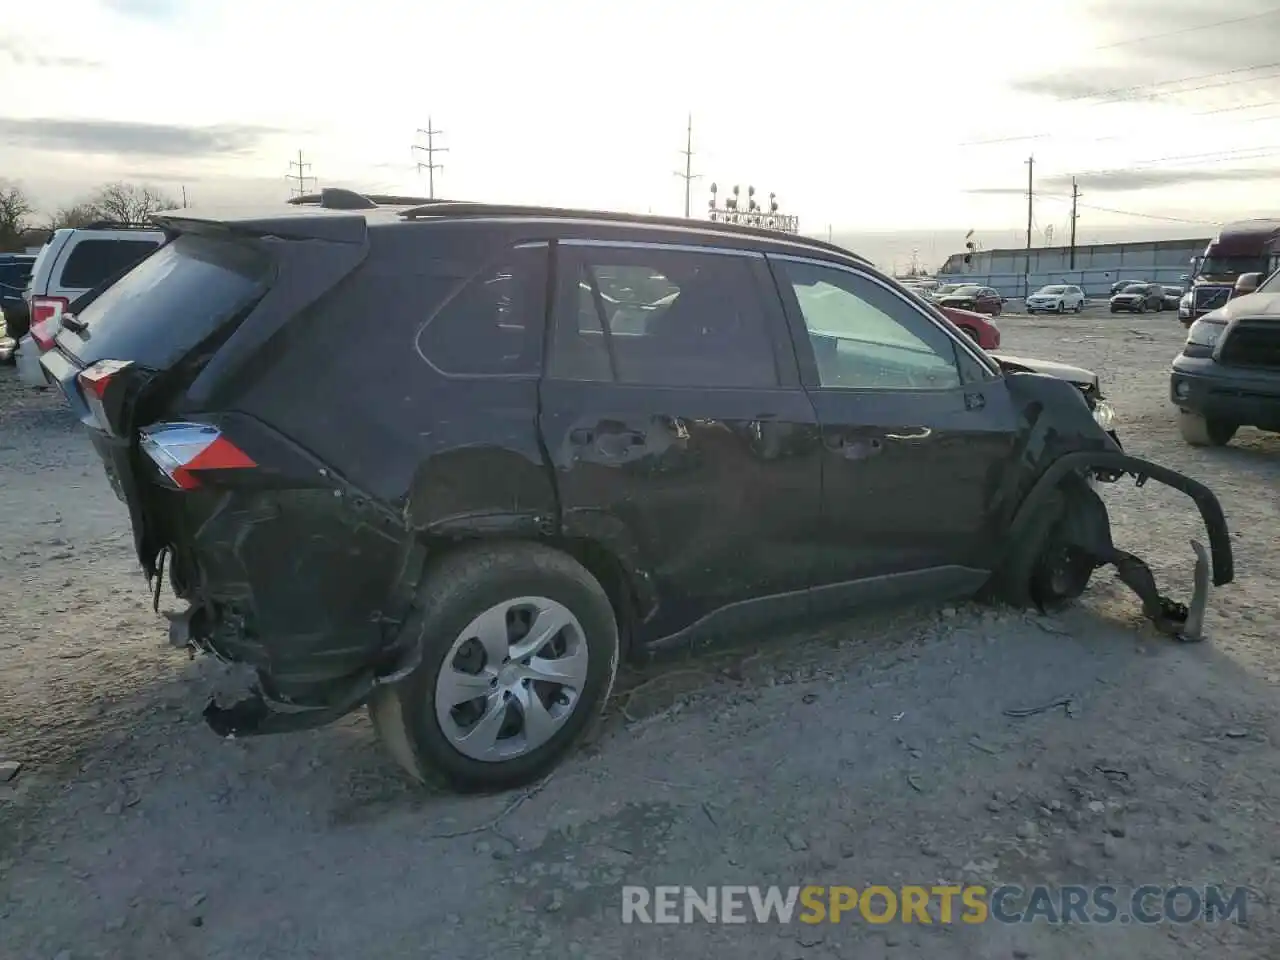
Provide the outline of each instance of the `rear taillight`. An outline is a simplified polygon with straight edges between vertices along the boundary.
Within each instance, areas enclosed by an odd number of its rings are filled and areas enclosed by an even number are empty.
[[[106,432],[118,435],[107,409],[107,399],[108,391],[119,374],[130,366],[130,361],[102,360],[80,372],[76,378],[80,391],[96,422]]]
[[[213,426],[191,423],[161,423],[140,431],[140,448],[177,490],[191,490],[201,486],[200,473],[214,471],[255,468],[257,464]]]
[[[68,298],[39,296],[30,300],[30,334],[41,351],[46,351],[52,348],[58,332],[61,327],[63,316],[69,304]]]

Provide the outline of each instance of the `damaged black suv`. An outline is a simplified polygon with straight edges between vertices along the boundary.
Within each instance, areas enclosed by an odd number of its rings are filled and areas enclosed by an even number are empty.
[[[1123,452],[1078,385],[989,357],[941,315],[855,254],[815,240],[730,225],[591,212],[382,198],[330,190],[291,207],[220,216],[181,209],[158,217],[170,240],[120,280],[68,312],[44,365],[82,419],[130,516],[139,560],[159,599],[165,578],[188,609],[170,615],[172,640],[256,669],[257,685],[243,701],[206,707],[207,722],[223,735],[273,732],[321,725],[366,704],[388,748],[410,773],[468,789],[513,786],[546,773],[591,724],[609,695],[621,657],[651,648],[892,599],[982,596],[1016,604],[1054,604],[1080,595],[1095,567],[1113,563],[1167,633],[1196,639],[1209,572],[1202,547],[1191,609],[1160,596],[1143,562],[1115,548],[1095,479],[1155,478],[1193,496],[1208,527],[1215,583],[1232,579],[1232,556],[1221,508],[1205,487]]]

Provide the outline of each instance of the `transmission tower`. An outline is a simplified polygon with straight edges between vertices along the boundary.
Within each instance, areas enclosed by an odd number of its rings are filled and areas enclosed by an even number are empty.
[[[416,165],[419,176],[423,169],[427,169],[429,181],[428,197],[434,200],[434,179],[435,171],[443,169],[443,165],[435,163],[435,154],[439,153],[448,152],[448,148],[435,146],[435,137],[440,135],[444,131],[434,129],[431,119],[429,115],[427,129],[418,128],[417,133],[426,137],[427,141],[426,145],[413,144],[412,150],[416,152],[422,152],[426,154],[426,162],[418,161]]]
[[[685,157],[685,169],[681,171],[674,171],[675,175],[685,180],[685,191],[684,214],[686,219],[690,218],[691,212],[691,186],[692,180],[701,178],[701,174],[692,174],[692,158],[694,154],[692,147],[692,118],[690,113],[688,119],[686,145],[685,149],[679,152]]]
[[[314,184],[316,177],[307,175],[307,171],[313,164],[303,162],[303,153],[299,149],[297,161],[290,161],[290,171],[285,178],[297,183],[296,187],[291,188],[291,196],[302,196],[308,194],[307,185],[308,181]],[[293,172],[296,167],[297,173]]]

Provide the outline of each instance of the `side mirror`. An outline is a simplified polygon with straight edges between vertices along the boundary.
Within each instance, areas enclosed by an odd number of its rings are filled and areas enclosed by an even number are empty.
[[[1190,276],[1184,274],[1179,277],[1180,281],[1184,283],[1188,282],[1190,280]]]
[[[1241,274],[1237,279],[1234,286],[1233,296],[1240,296],[1249,294],[1255,291],[1261,285],[1263,278],[1263,274],[1258,272]]]

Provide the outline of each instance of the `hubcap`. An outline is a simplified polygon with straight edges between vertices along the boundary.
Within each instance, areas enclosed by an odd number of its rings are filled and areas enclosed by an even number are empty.
[[[435,714],[443,734],[459,752],[477,761],[498,762],[518,757],[543,745],[565,724],[578,705],[587,678],[588,650],[582,625],[566,606],[543,597],[521,597],[497,604],[477,616],[454,641],[440,669],[435,688]]]

